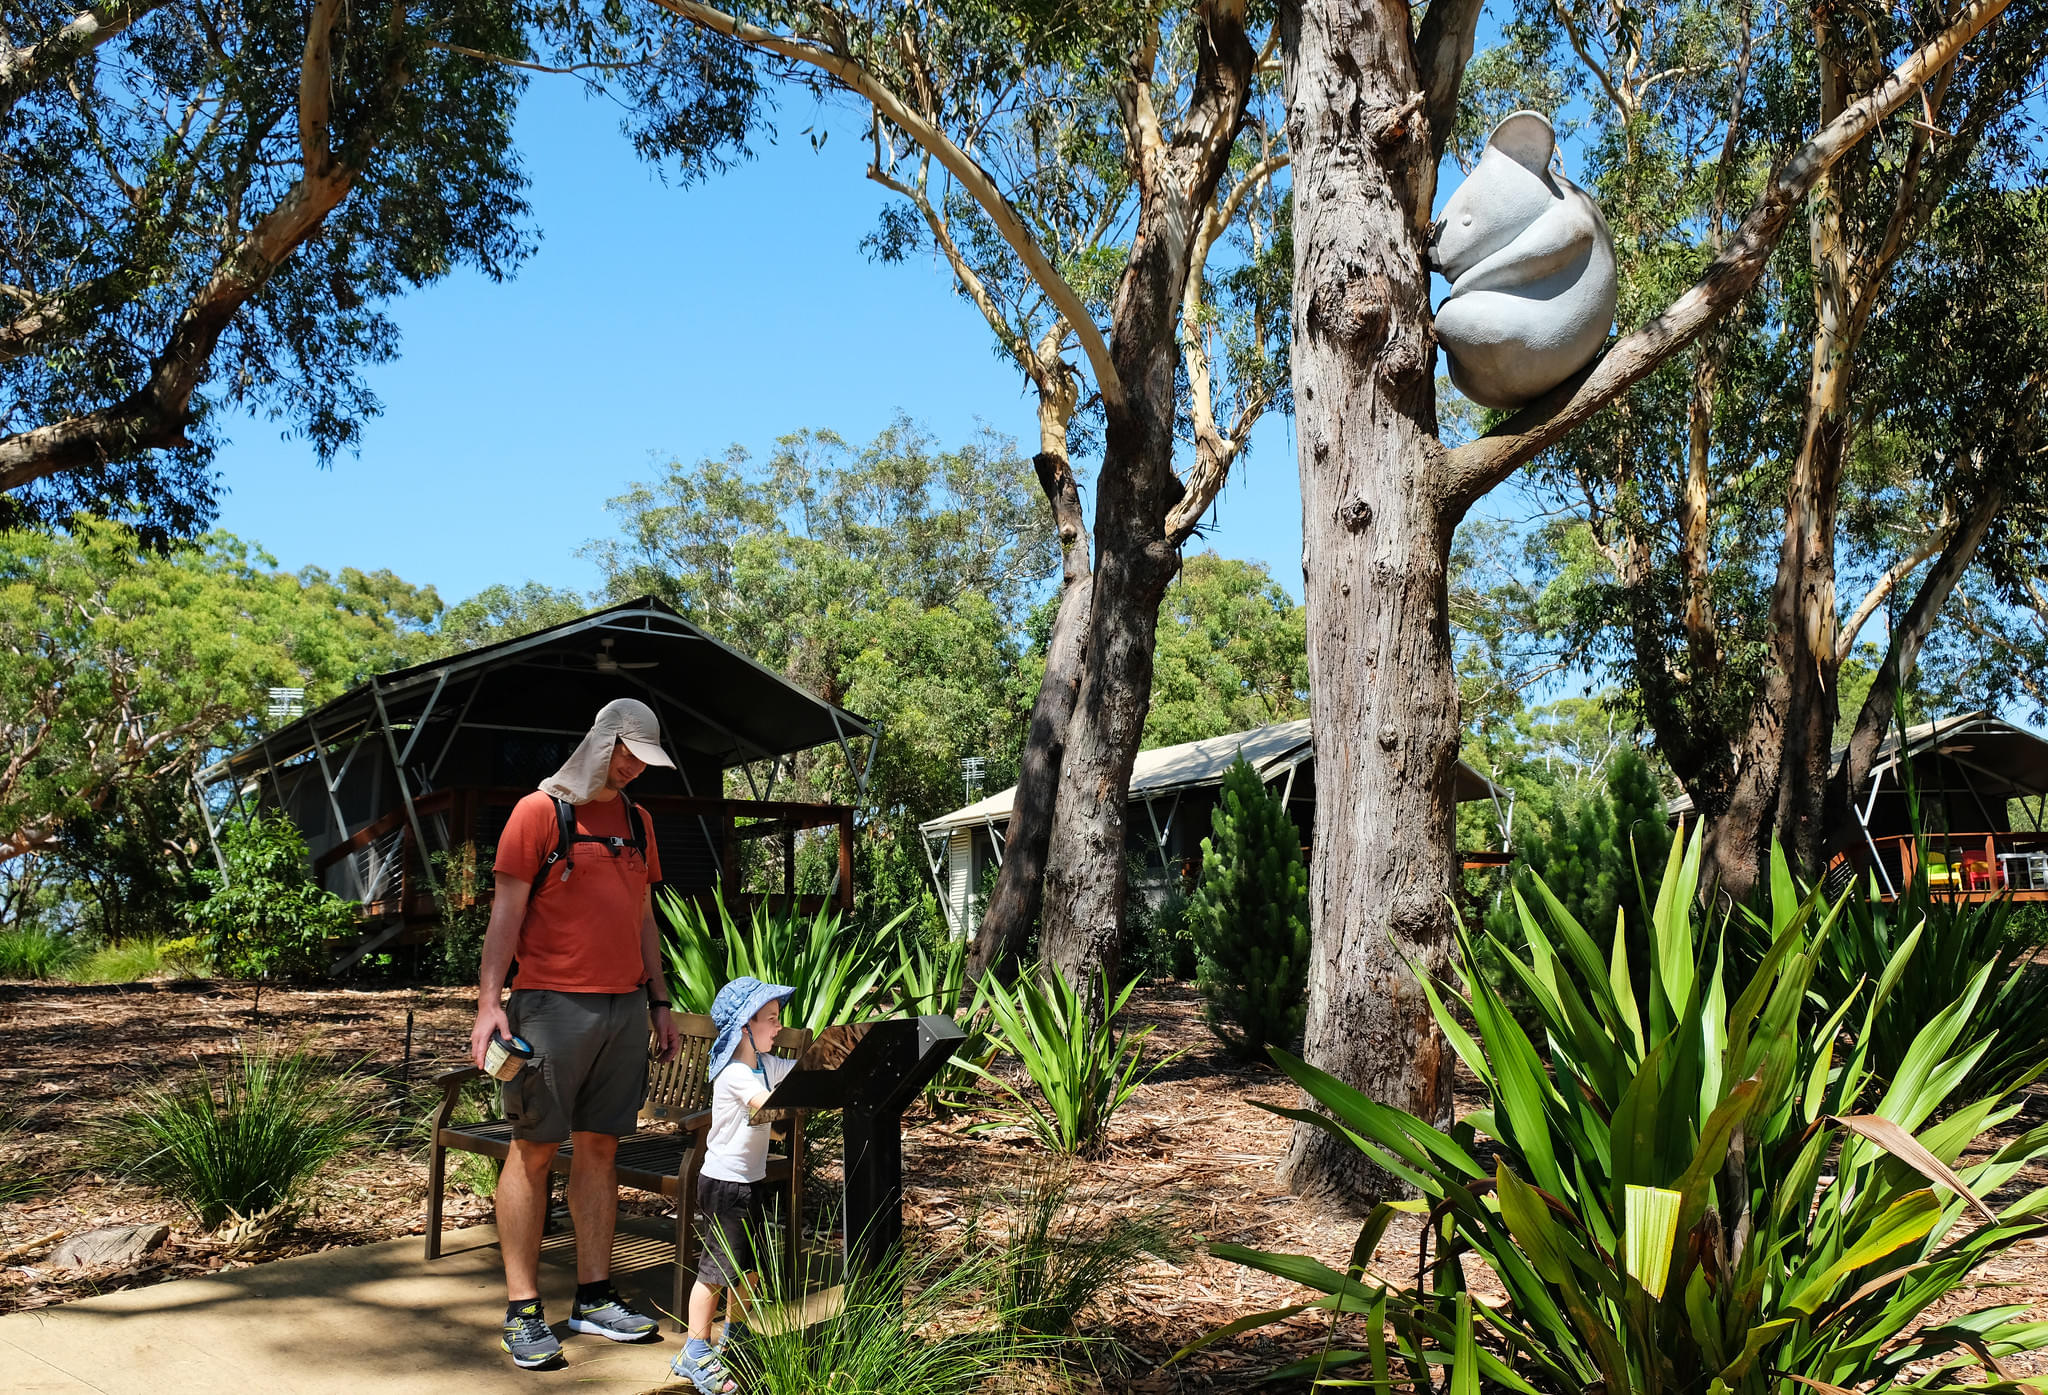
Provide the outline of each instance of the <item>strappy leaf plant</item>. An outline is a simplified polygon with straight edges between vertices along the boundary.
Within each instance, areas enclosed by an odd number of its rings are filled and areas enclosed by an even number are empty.
[[[1326,1112],[1280,1111],[1330,1130],[1412,1187],[1419,1201],[1382,1204],[1365,1224],[1344,1274],[1315,1260],[1218,1244],[1214,1252],[1320,1290],[1317,1301],[1243,1319],[1222,1331],[1238,1332],[1312,1307],[1365,1315],[1366,1351],[1328,1349],[1307,1367],[1340,1368],[1372,1389],[1476,1391],[1480,1382],[1542,1395],[1805,1395],[1805,1390],[1951,1390],[1973,1366],[1989,1378],[1974,1389],[2015,1390],[1996,1369],[2003,1356],[2048,1345],[2048,1323],[2028,1320],[2024,1303],[1968,1307],[1987,1260],[2048,1230],[2048,1188],[2010,1199],[2003,1189],[2048,1149],[2048,1128],[1997,1140],[2020,1107],[2009,1093],[1961,1090],[1990,1043],[1957,1046],[1985,999],[1988,965],[1921,1029],[1888,1081],[1871,1073],[1871,1025],[1893,993],[1911,991],[1902,957],[1843,997],[1817,1026],[1801,1011],[1841,906],[1797,890],[1781,856],[1773,856],[1769,950],[1745,982],[1725,970],[1721,942],[1694,910],[1700,842],[1676,847],[1649,920],[1648,970],[1638,983],[1620,927],[1606,950],[1538,883],[1539,909],[1518,898],[1519,944],[1495,946],[1535,1006],[1548,1059],[1477,970],[1477,944],[1460,937],[1461,1012],[1429,984],[1438,1023],[1487,1096],[1485,1106],[1446,1132],[1384,1105],[1290,1056],[1275,1057]],[[1425,1216],[1423,1263],[1396,1276],[1377,1267],[1377,1251],[1393,1216],[1411,1207]],[[1507,1293],[1500,1306],[1471,1301],[1467,1262],[1484,1263]]]
[[[966,978],[966,939],[949,937],[936,947],[908,936],[900,951],[897,1000],[900,1011],[915,1016],[938,1014],[952,1018],[967,1035],[952,1059],[925,1088],[925,1100],[940,1117],[961,1106],[978,1083],[972,1067],[987,1067],[999,1050],[989,1036],[990,1014],[986,999],[989,976],[970,987]]]
[[[785,1024],[817,1031],[869,1015],[897,979],[896,935],[909,913],[867,930],[845,924],[837,912],[826,908],[811,916],[788,915],[758,905],[743,927],[718,897],[710,908],[665,890],[659,896],[660,907],[673,932],[663,939],[675,1001],[681,1010],[707,1013],[719,987],[742,975],[792,987],[797,991],[782,1016]]]
[[[1117,1020],[1139,980],[1134,979],[1113,995],[1104,974],[1098,987],[1106,1008],[1099,1024],[1091,1024],[1082,997],[1060,974],[1035,968],[1025,972],[1013,988],[1007,989],[990,977],[984,979],[992,1035],[1001,1050],[1018,1058],[1039,1097],[1031,1098],[983,1066],[968,1066],[997,1092],[1009,1096],[1018,1107],[982,1129],[1022,1123],[1049,1150],[1062,1155],[1094,1156],[1105,1145],[1111,1117],[1151,1076],[1181,1054],[1177,1052],[1146,1065],[1143,1048],[1152,1027],[1130,1033]]]

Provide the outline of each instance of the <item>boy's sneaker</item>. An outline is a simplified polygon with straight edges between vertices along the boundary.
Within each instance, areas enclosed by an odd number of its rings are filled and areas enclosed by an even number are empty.
[[[501,1347],[519,1367],[527,1369],[539,1368],[561,1360],[562,1346],[547,1324],[538,1299],[522,1305],[508,1314],[504,1323]]]
[[[696,1343],[687,1341],[685,1347],[671,1362],[670,1371],[672,1375],[689,1381],[700,1395],[729,1395],[739,1389],[715,1350],[706,1345],[705,1349],[693,1356],[690,1349]]]
[[[597,1335],[619,1342],[642,1342],[658,1332],[658,1320],[634,1310],[614,1291],[609,1291],[595,1302],[587,1303],[580,1301],[573,1306],[568,1326],[572,1332]]]

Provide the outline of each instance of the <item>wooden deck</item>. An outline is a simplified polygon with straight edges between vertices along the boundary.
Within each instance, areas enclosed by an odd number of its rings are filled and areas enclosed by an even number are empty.
[[[2003,896],[2017,902],[2048,902],[2048,832],[1955,832],[1925,835],[1920,840],[1905,836],[1872,838],[1876,851],[1874,870],[1884,900],[1892,900],[1911,882],[1924,849],[1930,892],[1979,903]]]

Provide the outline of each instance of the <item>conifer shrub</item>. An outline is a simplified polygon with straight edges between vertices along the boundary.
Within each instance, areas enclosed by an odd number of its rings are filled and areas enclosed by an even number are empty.
[[[1212,835],[1203,840],[1201,873],[1186,912],[1198,954],[1197,979],[1209,1028],[1239,1060],[1263,1060],[1269,1045],[1295,1046],[1303,1032],[1310,937],[1306,876],[1298,834],[1281,800],[1267,790],[1254,769],[1240,758],[1226,774],[1212,820]]]

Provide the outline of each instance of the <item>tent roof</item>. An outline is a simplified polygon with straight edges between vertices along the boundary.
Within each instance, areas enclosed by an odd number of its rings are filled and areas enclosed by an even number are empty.
[[[1967,769],[1978,792],[1988,798],[2036,797],[2048,791],[2048,739],[1979,710],[1908,726],[1903,737],[1909,760],[1933,753],[1950,758]],[[1895,728],[1884,740],[1872,762],[1873,776],[1899,764],[1901,736]],[[1666,805],[1671,814],[1689,814],[1694,807],[1689,795],[1681,794]],[[1847,755],[1845,747],[1833,751],[1831,768],[1838,768]]]
[[[531,695],[535,728],[551,725],[580,735],[604,700],[620,696],[639,696],[661,716],[667,741],[730,766],[875,734],[875,724],[822,700],[700,630],[658,599],[645,595],[527,635],[376,676],[200,772],[201,783],[248,776],[313,751],[316,737],[329,747],[375,727],[380,702],[394,729],[457,716],[461,689],[474,690],[487,675],[520,668],[521,698]],[[616,667],[597,667],[599,654],[609,655]]]
[[[1152,798],[1189,789],[1217,785],[1240,754],[1269,782],[1290,769],[1314,759],[1308,719],[1302,719],[1138,753],[1128,791],[1132,797]],[[934,833],[1009,818],[1015,794],[1015,786],[920,825],[923,832]],[[1463,761],[1459,761],[1457,800],[1466,803],[1504,793]]]

